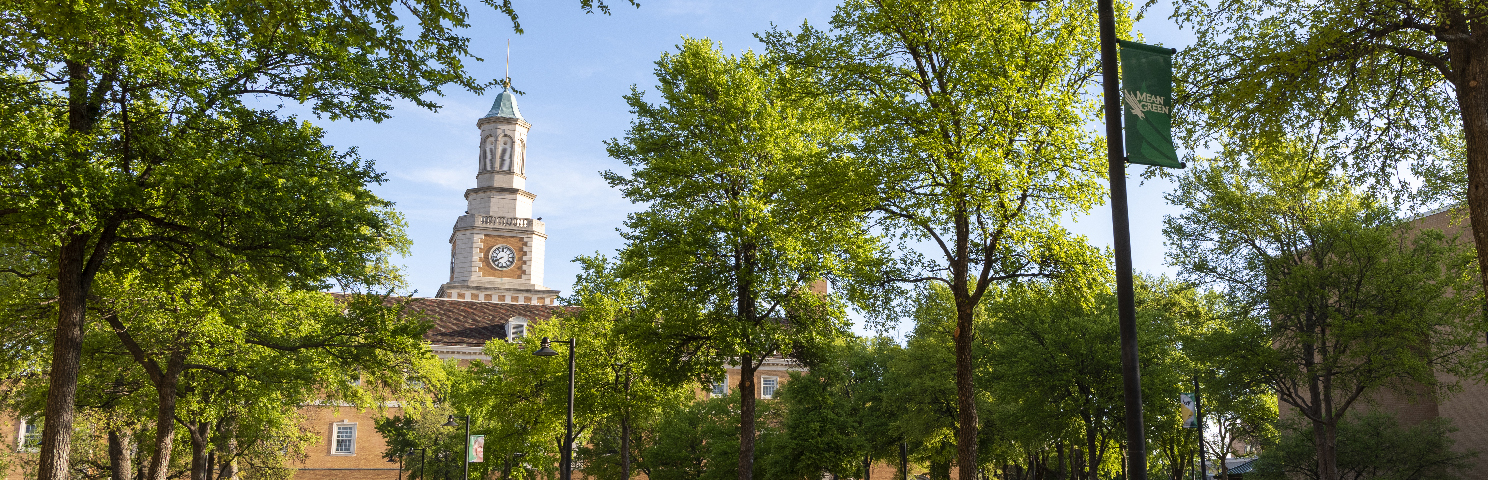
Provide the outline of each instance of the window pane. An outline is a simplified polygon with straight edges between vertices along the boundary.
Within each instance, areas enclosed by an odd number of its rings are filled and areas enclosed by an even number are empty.
[[[776,377],[762,377],[762,383],[761,396],[765,398],[772,398],[778,385]]]
[[[339,454],[349,454],[354,452],[355,429],[355,425],[336,425],[335,430],[334,447],[333,452]]]

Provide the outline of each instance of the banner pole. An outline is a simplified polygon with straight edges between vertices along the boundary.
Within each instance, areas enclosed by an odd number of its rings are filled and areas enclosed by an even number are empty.
[[[1105,109],[1112,219],[1116,275],[1116,287],[1123,376],[1129,471],[1129,480],[1147,480],[1147,475],[1143,412],[1135,313],[1133,277],[1125,169],[1125,155],[1122,134],[1122,109],[1119,85],[1113,0],[1098,0],[1099,30],[1104,105]]]
[[[1195,402],[1195,412],[1198,430],[1198,450],[1200,458],[1200,479],[1207,478],[1207,464],[1206,447],[1204,441],[1204,421],[1202,403],[1202,398],[1200,393],[1198,380],[1196,374],[1194,380]]]

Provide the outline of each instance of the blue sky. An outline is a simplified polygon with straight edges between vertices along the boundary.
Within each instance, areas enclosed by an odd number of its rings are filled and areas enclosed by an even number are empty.
[[[777,25],[790,29],[806,21],[824,27],[837,2],[810,0],[780,1],[642,0],[640,9],[613,2],[613,16],[583,14],[576,0],[551,0],[540,2],[514,2],[526,33],[514,35],[509,21],[480,2],[466,2],[472,13],[471,49],[486,61],[469,63],[469,71],[479,79],[502,77],[507,40],[511,41],[511,74],[514,86],[526,93],[518,99],[522,114],[532,125],[528,146],[528,189],[537,195],[533,216],[543,217],[548,230],[545,285],[568,292],[578,269],[569,261],[579,254],[610,253],[622,245],[617,232],[627,213],[637,210],[601,179],[598,172],[608,169],[623,171],[625,165],[606,156],[602,141],[623,135],[631,118],[622,98],[633,85],[651,91],[653,63],[663,51],[672,51],[683,36],[711,38],[731,52],[760,48],[752,35]],[[364,158],[373,159],[390,180],[373,190],[395,203],[408,220],[408,232],[413,242],[411,255],[401,260],[411,288],[421,296],[431,296],[448,277],[449,239],[453,222],[465,210],[464,190],[474,186],[478,137],[475,122],[490,108],[495,92],[480,96],[462,91],[450,91],[438,101],[444,107],[435,113],[407,104],[397,105],[393,118],[381,123],[315,121],[327,130],[327,142],[341,149],[356,147]],[[1161,199],[1167,183],[1149,182],[1143,186],[1133,179],[1130,196],[1134,261],[1138,272],[1171,272],[1163,264],[1162,217],[1178,211]],[[1160,5],[1138,26],[1146,41],[1180,48],[1191,42],[1191,35],[1170,27]],[[1104,206],[1068,225],[1098,246],[1111,244],[1110,213]]]

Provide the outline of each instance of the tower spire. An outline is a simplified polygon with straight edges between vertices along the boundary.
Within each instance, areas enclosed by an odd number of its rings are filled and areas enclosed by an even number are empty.
[[[505,75],[505,87],[510,89],[510,39],[508,39],[507,46],[506,56]]]

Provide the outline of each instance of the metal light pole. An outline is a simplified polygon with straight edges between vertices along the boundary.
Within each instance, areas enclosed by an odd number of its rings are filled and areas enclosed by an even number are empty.
[[[1194,379],[1194,392],[1195,414],[1198,431],[1198,448],[1200,463],[1200,478],[1201,480],[1207,477],[1207,467],[1206,448],[1204,442],[1204,423],[1202,403],[1197,376],[1195,374]]]
[[[463,475],[461,480],[469,480],[468,470],[470,461],[469,457],[470,439],[469,431],[470,427],[470,415],[462,415],[465,429],[465,436],[463,440],[464,445],[463,468]],[[450,414],[446,423],[442,426],[449,427],[457,426],[455,422],[456,415]]]
[[[419,476],[420,480],[424,479],[426,452],[427,448],[418,448],[414,449],[409,449],[404,456],[412,456],[415,451],[420,452],[420,474]],[[401,468],[400,470],[400,480],[401,478]],[[412,480],[412,476],[410,474],[410,480]]]
[[[559,341],[551,341],[546,337],[542,337],[540,349],[534,352],[534,355],[544,357],[554,356],[558,353],[550,347],[552,343],[562,343],[568,345],[568,378],[569,382],[566,429],[560,467],[560,480],[571,480],[571,468],[573,444],[575,381],[575,360],[576,338]]]
[[[900,476],[902,477],[897,480],[906,480],[910,475],[907,466],[907,442],[901,442],[899,446]]]
[[[1113,231],[1122,364],[1124,381],[1125,421],[1127,432],[1129,475],[1131,480],[1147,480],[1146,454],[1134,300],[1133,275],[1125,170],[1126,159],[1122,137],[1122,117],[1113,0],[1097,0],[1104,105],[1105,113]]]

